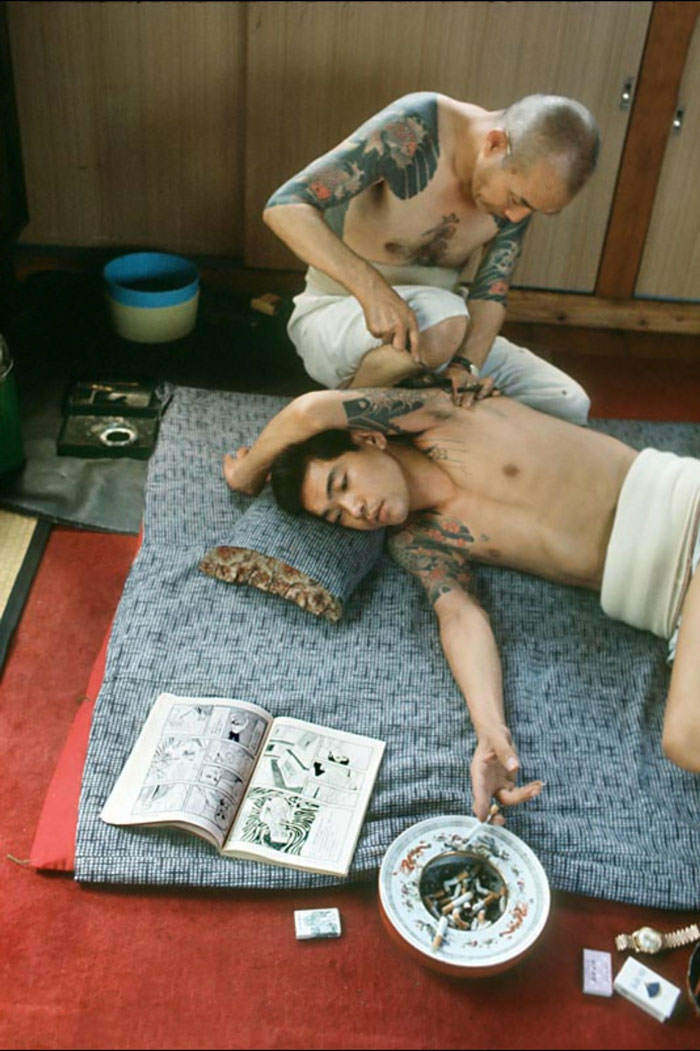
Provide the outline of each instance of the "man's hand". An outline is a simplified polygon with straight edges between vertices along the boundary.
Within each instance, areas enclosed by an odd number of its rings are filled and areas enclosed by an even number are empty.
[[[223,472],[225,480],[232,490],[253,496],[258,495],[264,486],[267,476],[267,471],[262,476],[253,474],[248,470],[245,459],[250,450],[245,446],[241,446],[234,455],[226,454],[223,459]]]
[[[453,404],[467,408],[471,407],[475,400],[482,400],[490,396],[496,396],[500,393],[494,386],[494,380],[489,377],[478,378],[471,373],[468,368],[457,362],[452,362],[445,371],[445,375],[449,379],[452,389]]]
[[[388,285],[382,280],[381,284],[377,283],[368,297],[363,300],[362,305],[368,330],[376,337],[382,339],[385,345],[391,345],[397,350],[407,352],[416,364],[422,364],[419,353],[420,334],[416,317],[413,311],[403,299]]]
[[[515,778],[520,765],[508,730],[504,727],[480,739],[473,756],[471,766],[473,809],[478,819],[483,822],[486,818],[493,798],[505,806],[511,806],[534,798],[539,795],[543,786],[543,781],[533,781],[519,788],[515,788]],[[500,815],[494,818],[494,823],[501,824],[505,821]]]

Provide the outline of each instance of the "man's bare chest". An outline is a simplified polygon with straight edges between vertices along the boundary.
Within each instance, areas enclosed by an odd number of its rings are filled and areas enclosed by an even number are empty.
[[[406,200],[399,199],[383,184],[371,187],[352,202],[345,219],[344,239],[348,245],[365,258],[386,264],[461,267],[475,251],[495,236],[496,228],[493,218],[479,211],[456,181],[437,176],[420,194]]]

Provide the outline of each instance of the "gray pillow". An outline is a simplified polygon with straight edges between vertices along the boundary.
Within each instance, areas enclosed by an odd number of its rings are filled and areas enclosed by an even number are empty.
[[[233,526],[229,544],[216,547],[207,552],[198,565],[204,573],[230,583],[245,584],[282,597],[317,616],[322,616],[331,621],[339,621],[345,604],[359,584],[381,558],[385,530],[357,531],[326,523],[309,515],[293,516],[279,508],[269,485]]]

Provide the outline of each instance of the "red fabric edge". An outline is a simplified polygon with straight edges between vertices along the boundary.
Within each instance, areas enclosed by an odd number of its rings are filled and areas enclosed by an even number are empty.
[[[77,818],[82,779],[95,700],[87,697],[81,705],[74,719],[50,783],[43,805],[30,853],[30,864],[34,869],[70,872],[74,871]]]
[[[48,788],[33,841],[29,860],[32,868],[42,871],[74,872],[75,864],[75,846],[82,779],[95,703],[104,678],[108,646],[112,628],[111,624],[91,671],[84,699],[74,718]],[[139,535],[139,549],[143,539],[143,528]]]

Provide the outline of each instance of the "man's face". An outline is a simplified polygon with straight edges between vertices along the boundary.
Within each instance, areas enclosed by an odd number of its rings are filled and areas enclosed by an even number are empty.
[[[401,467],[391,455],[377,448],[363,448],[343,454],[334,460],[311,460],[308,464],[301,491],[302,503],[307,511],[332,523],[359,530],[372,530],[403,523],[407,518],[410,508],[408,485]]]
[[[507,144],[500,149],[495,146],[489,147],[488,141],[475,163],[471,186],[472,195],[477,206],[482,212],[518,223],[535,211],[550,215],[558,214],[571,200],[562,174],[556,165],[544,159],[536,162],[524,172],[513,169],[507,152]]]

